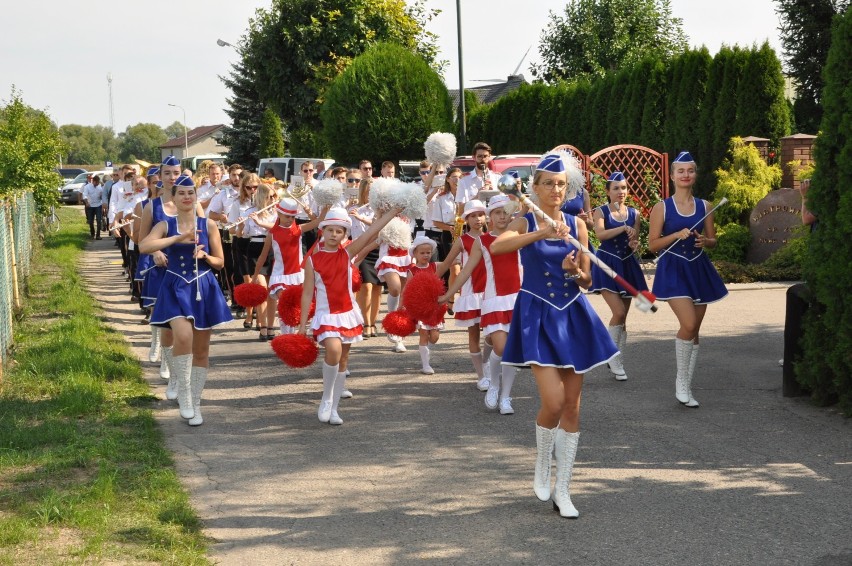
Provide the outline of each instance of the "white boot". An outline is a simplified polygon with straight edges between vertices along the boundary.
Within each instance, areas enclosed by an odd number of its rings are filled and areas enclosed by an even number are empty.
[[[151,342],[148,355],[149,362],[154,363],[160,360],[160,328],[152,325],[151,327]]]
[[[427,375],[432,375],[435,373],[433,369],[430,364],[430,350],[428,346],[419,346],[419,351],[421,359],[422,366],[421,373]]]
[[[699,348],[699,344],[693,344],[687,374],[686,387],[689,399],[684,405],[691,408],[696,408],[700,405],[693,396],[691,387],[694,376]]]
[[[693,344],[692,340],[684,340],[676,338],[675,342],[676,350],[677,376],[676,374],[676,397],[679,402],[685,404],[689,401],[689,394],[687,381],[689,366]]]
[[[579,437],[579,432],[569,433],[558,427],[556,434],[555,445],[556,467],[556,480],[552,498],[554,509],[558,511],[563,518],[577,518],[579,513],[572,503],[570,496],[570,486]]]
[[[320,422],[327,423],[331,416],[333,389],[338,374],[339,364],[331,366],[323,362],[322,366],[323,382],[323,393],[320,405],[318,411],[318,418]]]
[[[168,382],[165,395],[167,400],[176,400],[178,395],[176,374],[175,374],[169,370],[173,362],[173,347],[162,347],[162,363],[166,368]]]
[[[610,371],[612,372],[616,380],[623,381],[628,379],[623,366],[623,353],[619,351],[614,358],[610,359],[609,364]],[[618,325],[614,326],[608,326],[608,332],[613,341],[620,350],[619,342],[620,342],[620,337],[623,331],[623,325]]]
[[[537,455],[534,480],[534,491],[538,499],[545,502],[551,498],[551,473],[553,449],[555,437],[557,429],[548,429],[536,424],[536,435]]]
[[[487,367],[490,367],[490,382],[484,399],[485,405],[488,409],[497,409],[500,391],[500,372],[501,358],[492,350],[489,357]]]
[[[192,369],[192,354],[184,354],[186,355],[172,356],[172,371],[174,378],[177,382],[177,398],[181,417],[185,419],[190,419],[194,417],[191,386],[190,384]]]
[[[203,420],[200,407],[202,394],[207,378],[208,368],[204,367],[193,366],[190,380],[191,384],[191,390],[194,415],[187,423],[192,426],[197,426],[202,424]]]
[[[491,381],[496,377],[499,377],[499,373],[495,376],[492,372],[492,368],[490,363],[493,346],[491,345],[485,340],[481,349],[483,364],[483,377]],[[499,370],[499,364],[497,369]]]
[[[161,350],[160,355],[160,367],[159,374],[161,379],[168,380],[170,379],[171,372],[169,366],[171,357],[171,353],[172,347],[159,346]]]
[[[339,416],[338,411],[339,402],[344,388],[345,378],[346,377],[344,372],[338,372],[333,385],[332,396],[332,403],[330,416],[328,422],[333,425],[342,425],[344,420]]]

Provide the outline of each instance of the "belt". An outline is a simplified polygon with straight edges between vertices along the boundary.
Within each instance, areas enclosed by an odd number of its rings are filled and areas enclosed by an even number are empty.
[[[250,242],[264,242],[266,238],[267,237],[263,236],[261,237],[252,237],[250,238]]]

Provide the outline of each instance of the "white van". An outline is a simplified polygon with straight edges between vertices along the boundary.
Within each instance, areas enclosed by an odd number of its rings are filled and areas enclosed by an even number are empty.
[[[279,158],[266,158],[260,159],[257,169],[257,174],[263,179],[266,169],[272,168],[276,179],[289,183],[291,176],[300,174],[300,169],[302,164],[307,161],[311,161],[315,164],[319,161],[324,161],[327,171],[334,163],[334,159],[312,158],[308,157],[304,158],[288,157],[283,157]]]

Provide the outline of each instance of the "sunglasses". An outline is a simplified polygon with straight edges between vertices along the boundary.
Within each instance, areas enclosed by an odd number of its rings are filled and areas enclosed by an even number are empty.
[[[258,189],[258,185],[253,185],[255,186],[246,186],[245,188],[249,190],[256,190]]]
[[[315,170],[313,169],[302,169],[302,171],[303,173],[312,172]]]
[[[420,170],[419,172],[421,176],[424,176],[429,174],[430,170],[426,169],[427,170]]]
[[[347,178],[347,182],[351,183],[358,182],[362,179],[356,178]]]
[[[363,166],[363,167],[360,168],[362,169],[367,170],[371,170],[374,168],[372,167]]]

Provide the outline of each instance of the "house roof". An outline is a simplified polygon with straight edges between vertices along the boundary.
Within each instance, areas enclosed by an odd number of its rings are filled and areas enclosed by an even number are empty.
[[[486,104],[493,103],[510,92],[518,88],[527,82],[522,73],[518,75],[510,75],[505,82],[469,88],[464,89],[474,93],[482,104]],[[459,104],[459,93],[458,89],[448,90],[452,101],[454,110]]]
[[[195,143],[202,139],[210,136],[218,130],[223,129],[225,125],[219,124],[218,125],[208,126],[201,126],[188,130],[185,143],[184,136],[180,136],[170,139],[158,147],[163,148],[176,148]]]

